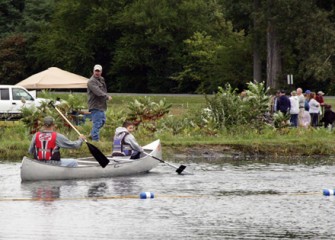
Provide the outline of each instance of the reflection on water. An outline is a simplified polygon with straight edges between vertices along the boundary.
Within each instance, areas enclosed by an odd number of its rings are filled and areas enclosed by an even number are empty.
[[[335,166],[331,164],[314,164],[252,163],[247,160],[245,164],[232,164],[227,162],[216,164],[206,162],[192,163],[187,166],[194,169],[195,175],[178,175],[169,167],[161,165],[149,174],[128,177],[67,181],[47,181],[20,183],[19,164],[0,164],[1,180],[0,195],[0,239],[26,239],[30,240],[49,239],[206,239],[332,239],[335,233],[333,226],[335,217],[332,213],[334,209],[335,196],[326,197],[320,192],[324,188],[335,188]],[[139,199],[139,193],[144,191],[155,193],[155,199]],[[125,198],[121,196],[136,196],[133,198]]]
[[[40,187],[33,190],[32,199],[49,201],[53,201],[55,199],[60,197],[60,187],[52,187],[46,186],[48,187]]]
[[[107,188],[108,190],[108,185],[104,182],[99,182],[101,183],[93,184],[93,185],[89,187],[87,196],[90,197],[101,197],[105,195]]]

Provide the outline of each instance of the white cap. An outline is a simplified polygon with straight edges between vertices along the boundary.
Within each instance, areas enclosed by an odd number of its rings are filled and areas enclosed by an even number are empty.
[[[94,67],[94,71],[98,70],[101,71],[102,71],[102,66],[100,65],[95,65]]]

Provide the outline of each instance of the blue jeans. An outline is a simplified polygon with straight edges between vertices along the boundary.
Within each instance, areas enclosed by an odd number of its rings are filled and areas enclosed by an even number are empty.
[[[291,126],[296,127],[298,126],[298,114],[291,114],[290,123],[291,121]]]
[[[74,159],[61,159],[61,165],[59,166],[70,167],[77,167],[78,165],[77,161]]]
[[[96,109],[92,109],[91,112],[91,116],[93,124],[93,126],[91,132],[91,136],[93,141],[99,141],[100,137],[99,136],[99,132],[100,128],[102,128],[106,121],[106,116],[104,111],[101,111]]]
[[[318,115],[320,114],[316,113],[310,113],[311,117],[311,123],[312,127],[317,127],[318,123]]]

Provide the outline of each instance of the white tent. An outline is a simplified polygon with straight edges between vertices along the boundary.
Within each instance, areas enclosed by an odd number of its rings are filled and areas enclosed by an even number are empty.
[[[24,87],[27,89],[70,89],[87,88],[88,79],[82,76],[69,72],[60,69],[56,67],[51,67],[46,70],[39,73],[35,74],[16,84],[16,85]]]

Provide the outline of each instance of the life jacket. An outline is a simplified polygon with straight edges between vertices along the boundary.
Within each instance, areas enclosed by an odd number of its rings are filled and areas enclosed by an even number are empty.
[[[119,134],[114,136],[113,147],[113,148],[112,156],[129,156],[132,154],[132,150],[131,146],[124,141],[125,137],[130,133],[126,132],[122,132]]]
[[[56,132],[38,132],[36,133],[35,146],[35,153],[34,155],[35,159],[40,160],[46,160],[46,161],[50,160],[54,160],[59,161],[60,159],[60,155],[59,148],[56,144],[56,140],[57,134]]]

